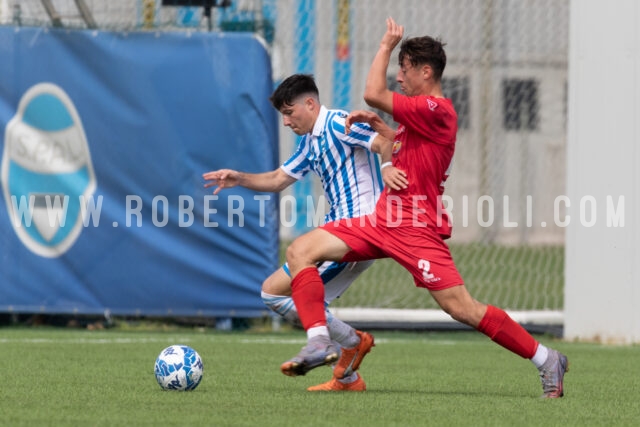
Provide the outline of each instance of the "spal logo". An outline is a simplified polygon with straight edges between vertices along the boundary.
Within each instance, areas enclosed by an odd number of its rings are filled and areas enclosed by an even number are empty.
[[[12,225],[22,243],[33,252],[44,257],[57,257],[66,252],[75,242],[83,228],[82,216],[86,206],[85,200],[94,194],[96,187],[96,180],[87,141],[79,115],[69,96],[59,87],[50,83],[40,83],[30,88],[21,98],[16,114],[9,122],[6,128],[1,172],[4,197]]]

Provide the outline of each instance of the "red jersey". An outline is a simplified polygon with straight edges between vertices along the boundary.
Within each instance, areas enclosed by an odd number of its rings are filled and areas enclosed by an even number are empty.
[[[407,173],[408,188],[400,191],[384,191],[378,202],[376,212],[377,220],[389,227],[431,227],[444,238],[451,237],[451,226],[448,214],[444,209],[440,196],[442,196],[454,153],[457,129],[457,114],[450,99],[422,96],[409,97],[398,93],[393,93],[393,119],[400,124],[395,135],[393,153],[393,166]]]

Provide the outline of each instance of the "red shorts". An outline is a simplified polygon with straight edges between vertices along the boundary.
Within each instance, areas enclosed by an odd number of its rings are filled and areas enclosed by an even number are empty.
[[[412,274],[416,286],[426,288],[432,291],[440,290],[460,285],[464,283],[453,261],[448,247],[442,238],[432,228],[398,227],[389,227],[361,218],[344,219],[325,224],[321,227],[344,241],[352,249],[343,257],[342,262],[362,261],[367,259],[392,258]]]

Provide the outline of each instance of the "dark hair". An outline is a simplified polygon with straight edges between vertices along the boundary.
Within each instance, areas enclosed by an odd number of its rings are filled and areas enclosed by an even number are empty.
[[[446,54],[444,48],[445,44],[438,38],[433,38],[429,36],[424,36],[405,39],[401,44],[398,58],[400,66],[406,57],[413,66],[428,65],[433,69],[434,77],[438,82],[441,78],[446,65]]]
[[[300,96],[306,94],[312,94],[319,98],[319,92],[312,74],[295,74],[288,77],[279,85],[270,98],[272,104],[278,111],[285,105],[293,105],[293,102]]]

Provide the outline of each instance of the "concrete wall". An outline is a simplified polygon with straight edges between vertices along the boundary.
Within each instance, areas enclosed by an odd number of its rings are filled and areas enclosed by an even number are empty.
[[[566,229],[565,335],[567,339],[591,339],[620,343],[640,342],[640,210],[640,30],[640,3],[634,0],[609,1],[605,0],[572,0],[571,5],[570,36],[568,157],[567,168],[567,189],[570,202],[571,225]],[[613,218],[611,204],[620,209],[622,199],[624,204],[624,220],[615,227],[607,222]],[[607,207],[608,195],[612,203]]]

